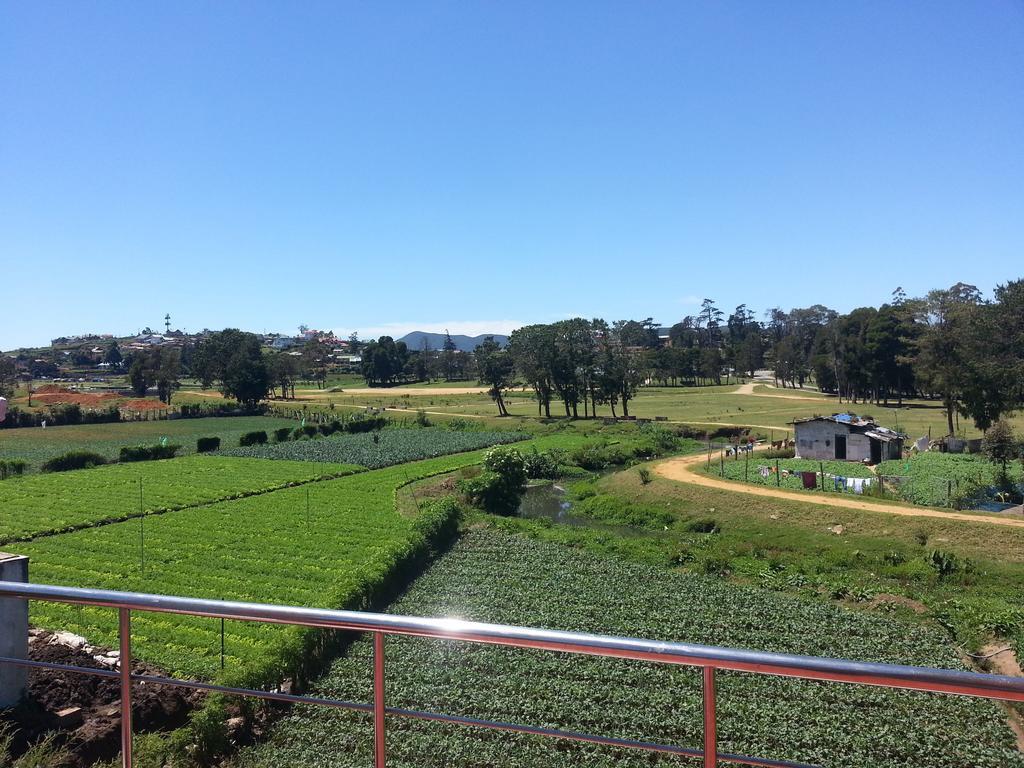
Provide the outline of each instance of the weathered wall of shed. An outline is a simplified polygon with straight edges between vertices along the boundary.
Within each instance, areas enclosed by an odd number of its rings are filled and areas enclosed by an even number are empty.
[[[820,421],[795,424],[796,446],[796,457],[803,459],[814,459],[823,460],[835,458],[834,438],[836,434],[847,434],[849,430],[844,426],[830,422]]]
[[[852,433],[847,425],[824,421],[802,423],[796,425],[796,457],[804,459],[831,460],[835,459],[835,439],[837,435],[846,436],[847,441],[846,460],[853,461],[870,460],[871,453],[870,439],[862,433]]]

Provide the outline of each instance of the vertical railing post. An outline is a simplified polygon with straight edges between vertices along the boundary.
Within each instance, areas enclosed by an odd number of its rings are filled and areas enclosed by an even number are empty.
[[[373,684],[374,702],[373,706],[374,720],[374,768],[385,768],[386,762],[385,700],[384,632],[374,632],[374,669]]]
[[[130,612],[128,608],[121,607],[119,611],[119,648],[121,708],[121,734],[122,768],[132,768],[132,703],[131,680],[131,641]]]
[[[704,768],[717,768],[718,763],[717,754],[716,705],[715,669],[711,667],[704,667],[703,674],[704,722]]]

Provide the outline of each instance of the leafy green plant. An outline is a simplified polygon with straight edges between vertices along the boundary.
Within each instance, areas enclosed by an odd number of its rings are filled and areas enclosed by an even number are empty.
[[[274,430],[273,432],[274,442],[279,443],[289,441],[293,431],[291,427],[283,427]]]
[[[926,557],[926,561],[936,572],[940,579],[945,579],[957,572],[961,569],[961,564],[959,559],[955,554],[941,550],[935,549],[929,551]]]
[[[637,470],[641,483],[645,485],[649,484],[652,480],[652,474],[649,468],[641,467]]]

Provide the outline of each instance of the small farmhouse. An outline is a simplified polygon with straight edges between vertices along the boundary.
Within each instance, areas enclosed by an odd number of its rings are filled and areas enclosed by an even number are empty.
[[[794,421],[796,457],[804,459],[833,459],[875,463],[890,459],[899,459],[902,455],[904,435],[853,414],[843,413],[830,416],[818,416]]]

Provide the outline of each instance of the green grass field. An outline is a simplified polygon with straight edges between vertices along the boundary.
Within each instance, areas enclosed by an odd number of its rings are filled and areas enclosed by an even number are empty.
[[[0,458],[20,458],[29,461],[31,470],[35,470],[48,459],[71,450],[86,450],[96,452],[115,460],[121,447],[156,443],[163,437],[182,446],[180,453],[186,455],[195,452],[197,437],[220,436],[223,448],[237,446],[240,435],[251,431],[262,430],[269,432],[277,428],[296,425],[293,420],[263,417],[214,417],[208,418],[113,423],[39,428],[0,429]]]
[[[207,456],[190,456],[166,460],[107,465],[88,469],[15,478],[0,483],[0,543],[126,519],[137,515],[169,511],[271,490],[319,479],[349,474],[362,470],[358,466],[336,463],[315,463]]]
[[[487,621],[883,662],[962,668],[957,655],[941,632],[887,617],[869,614],[579,552],[519,536],[475,530],[431,568],[391,610],[397,613]],[[700,673],[687,668],[410,638],[387,638],[387,705],[689,746],[702,744]],[[735,673],[720,673],[718,687],[720,750],[756,756],[800,760],[833,768],[946,768],[952,764],[986,768],[1024,766],[1003,713],[993,703],[946,696],[890,692],[874,688],[797,681]],[[388,762],[397,768],[428,766],[617,766],[690,765],[686,760],[462,727],[392,718],[388,727]],[[372,763],[372,738],[368,716],[309,706],[299,708],[272,729],[268,743],[247,751],[237,763],[247,768],[323,765],[354,768]],[[315,694],[355,701],[370,701],[372,654],[370,642],[361,640],[317,685]]]
[[[926,401],[907,401],[904,408],[885,407],[868,403],[846,404],[812,391],[786,390],[757,386],[753,395],[735,393],[737,385],[704,387],[644,387],[629,405],[630,413],[643,418],[665,417],[670,420],[701,426],[732,425],[758,426],[766,435],[773,429],[776,440],[793,431],[790,422],[797,418],[849,410],[859,414],[872,416],[882,424],[908,433],[914,438],[930,433],[936,436],[946,433],[945,413],[937,403]],[[492,417],[496,415],[496,406],[486,394],[469,394],[429,396],[404,394],[401,387],[366,395],[351,395],[343,393],[310,393],[311,400],[292,402],[299,405],[304,402],[312,407],[334,403],[336,407],[378,407],[418,409],[468,416]],[[536,417],[538,412],[533,393],[529,389],[509,391],[506,403],[512,416]],[[959,422],[963,434],[974,437],[980,434],[968,420]],[[565,415],[561,402],[552,402],[552,416]],[[1018,414],[1011,419],[1018,428],[1024,427],[1024,414]],[[601,405],[598,415],[611,416],[610,408]]]

